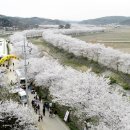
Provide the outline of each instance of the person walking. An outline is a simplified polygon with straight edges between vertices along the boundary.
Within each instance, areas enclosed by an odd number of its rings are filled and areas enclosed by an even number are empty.
[[[40,114],[40,105],[38,103],[37,108],[37,109]]]
[[[32,107],[34,107],[34,100],[32,100],[32,101],[31,104],[32,102]]]
[[[35,107],[35,111],[37,115],[37,107]]]
[[[10,84],[11,85],[13,85],[13,81],[11,79]]]
[[[35,97],[37,101],[38,97],[38,96],[36,95]]]
[[[52,119],[53,115],[53,110],[51,108],[49,111],[49,117],[51,117]]]
[[[49,106],[50,111],[52,108],[52,103],[50,101]]]
[[[50,103],[46,102],[45,105],[48,111],[49,111],[50,107],[49,109],[49,104]]]
[[[39,114],[38,121],[39,122],[40,122],[41,116]]]
[[[41,121],[43,121],[43,116],[41,114],[40,119],[41,117]]]
[[[45,117],[45,107],[43,107],[43,114]]]
[[[41,96],[39,96],[39,100],[41,103]]]

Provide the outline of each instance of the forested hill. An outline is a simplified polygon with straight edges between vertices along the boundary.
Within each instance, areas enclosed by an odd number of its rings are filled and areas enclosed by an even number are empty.
[[[123,25],[130,25],[130,17],[118,16],[109,16],[107,17],[103,17],[94,19],[84,20],[78,23],[82,24],[86,24],[99,25],[114,24],[112,23]]]
[[[0,27],[10,27],[14,26],[22,29],[26,28],[33,27],[40,24],[45,24],[43,25],[48,24],[55,25],[66,24],[66,22],[64,21],[59,20],[55,19],[55,20],[43,18],[35,17],[27,18],[17,17],[13,17],[2,15],[0,15]],[[122,25],[130,25],[130,17],[118,16],[111,16],[107,17],[103,17],[94,19],[84,20],[79,22],[80,24],[84,24],[99,25],[113,24],[114,23]]]
[[[10,27],[14,26],[23,28],[27,28],[28,27],[37,25],[42,24],[53,24],[51,25],[60,24],[65,24],[65,22],[60,20],[54,19],[56,20],[41,18],[36,17],[28,18],[14,17],[7,16],[1,15],[0,16],[0,27]]]

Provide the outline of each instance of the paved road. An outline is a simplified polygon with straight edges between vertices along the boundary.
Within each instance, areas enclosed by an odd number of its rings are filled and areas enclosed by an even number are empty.
[[[38,125],[39,130],[70,130],[66,124],[57,116],[54,118],[50,118],[49,115],[48,111],[46,111],[46,115],[43,117],[43,121],[37,122],[37,127]],[[10,83],[11,80],[15,83],[17,79],[16,80],[15,70],[18,64],[18,61],[14,60],[13,61],[15,65],[13,68],[13,65],[10,65],[10,69],[13,70],[14,68],[14,71],[12,71],[8,70],[7,77],[8,75],[8,81],[6,82]],[[29,99],[30,105],[28,106],[32,109],[33,109],[31,105],[31,102],[35,95],[34,95],[29,92]],[[41,110],[40,108],[40,114],[42,114],[42,109],[43,103],[41,102],[39,102]],[[35,115],[35,112],[34,113]]]
[[[43,116],[43,121],[38,122],[38,127],[39,125],[40,130],[69,130],[69,129],[63,121],[57,116],[53,118],[51,118],[49,117],[49,113],[46,109],[45,116]],[[43,105],[43,103],[41,102],[39,102],[40,106],[40,114],[44,115],[43,114],[42,111]],[[35,98],[33,97],[36,95],[30,94],[30,93],[29,91],[29,95],[30,99],[29,97],[30,103],[31,106],[31,100]]]

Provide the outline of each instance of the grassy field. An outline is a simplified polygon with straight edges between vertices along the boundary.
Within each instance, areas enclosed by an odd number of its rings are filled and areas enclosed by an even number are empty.
[[[94,43],[92,44],[99,43],[103,44],[107,47],[109,46],[111,47],[127,53],[130,53],[130,27],[118,27],[120,28],[108,29],[107,31],[103,32],[90,34],[89,32],[88,34],[81,36],[77,36],[75,37],[84,41]]]

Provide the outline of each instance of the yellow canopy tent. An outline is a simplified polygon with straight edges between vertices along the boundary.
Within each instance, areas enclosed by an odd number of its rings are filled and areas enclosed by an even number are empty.
[[[14,59],[19,59],[14,55],[6,55],[8,56],[4,56],[1,60],[0,58],[0,65],[4,63],[4,62],[9,60],[13,58]]]

